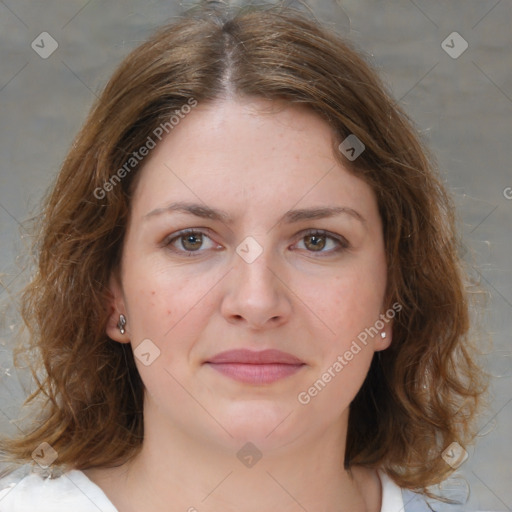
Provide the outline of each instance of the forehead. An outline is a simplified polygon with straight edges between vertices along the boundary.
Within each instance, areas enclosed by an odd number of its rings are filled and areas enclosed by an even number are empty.
[[[329,124],[305,106],[252,98],[241,100],[224,100],[199,104],[177,124],[147,158],[142,168],[132,206],[142,215],[155,208],[163,208],[167,203],[185,200],[219,206],[235,215],[237,211],[260,216],[271,210],[329,203],[366,210],[368,215],[376,212],[375,198],[372,190],[365,182],[350,172],[333,157],[334,136]]]

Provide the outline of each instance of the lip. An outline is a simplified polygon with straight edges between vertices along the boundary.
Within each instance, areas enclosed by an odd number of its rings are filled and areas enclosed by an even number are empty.
[[[209,363],[228,363],[251,364],[287,364],[291,365],[304,364],[304,362],[291,354],[274,349],[269,349],[261,351],[252,351],[245,349],[235,349],[219,353],[207,361]]]
[[[244,349],[236,349],[217,354],[205,362],[212,368],[226,376],[237,381],[252,384],[268,384],[292,375],[299,371],[306,364],[298,358],[288,353],[273,349],[258,351],[252,351]]]

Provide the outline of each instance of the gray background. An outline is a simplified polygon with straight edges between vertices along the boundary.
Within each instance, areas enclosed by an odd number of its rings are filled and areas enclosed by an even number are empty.
[[[512,510],[512,447],[511,438],[512,411],[510,318],[512,314],[512,267],[510,260],[512,208],[511,136],[512,128],[512,2],[508,0],[309,0],[308,4],[317,17],[351,39],[371,59],[397,99],[413,119],[436,156],[444,179],[456,202],[464,245],[461,250],[471,261],[471,272],[488,289],[490,297],[484,325],[494,341],[484,361],[493,376],[490,408],[481,421],[481,432],[476,446],[468,448],[469,458],[457,471],[471,487],[471,498],[464,510],[497,511]],[[32,213],[54,177],[93,100],[123,57],[133,48],[139,45],[156,27],[184,9],[177,1],[135,0],[65,0],[58,1],[0,0],[0,300],[11,306],[10,296],[22,283],[27,273],[19,273],[23,262],[16,259],[28,241],[22,224]],[[9,342],[15,320],[3,317],[0,326],[0,427],[3,432],[16,432],[14,422],[25,393],[19,379],[28,383],[27,376],[14,370]],[[47,32],[59,43],[56,51],[44,60],[30,45],[43,32]],[[469,45],[458,58],[451,58],[440,45],[455,30]],[[456,51],[462,46],[448,39]]]

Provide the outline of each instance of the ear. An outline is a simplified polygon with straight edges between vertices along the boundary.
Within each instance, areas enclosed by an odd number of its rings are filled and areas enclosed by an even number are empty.
[[[106,327],[106,334],[113,340],[122,343],[129,343],[130,339],[128,322],[128,318],[124,301],[124,296],[120,282],[119,277],[116,272],[113,272],[109,281],[109,293],[110,297],[107,306],[109,309],[109,315]],[[118,325],[121,313],[125,316],[126,320],[125,331],[122,335]]]

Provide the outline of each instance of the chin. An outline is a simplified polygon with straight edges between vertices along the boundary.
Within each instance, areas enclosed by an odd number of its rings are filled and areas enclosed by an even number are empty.
[[[296,406],[288,404],[278,403],[268,400],[258,399],[239,402],[230,405],[227,410],[217,416],[226,418],[222,423],[238,444],[249,441],[262,448],[266,446],[279,446],[294,436],[297,427],[295,414]]]

